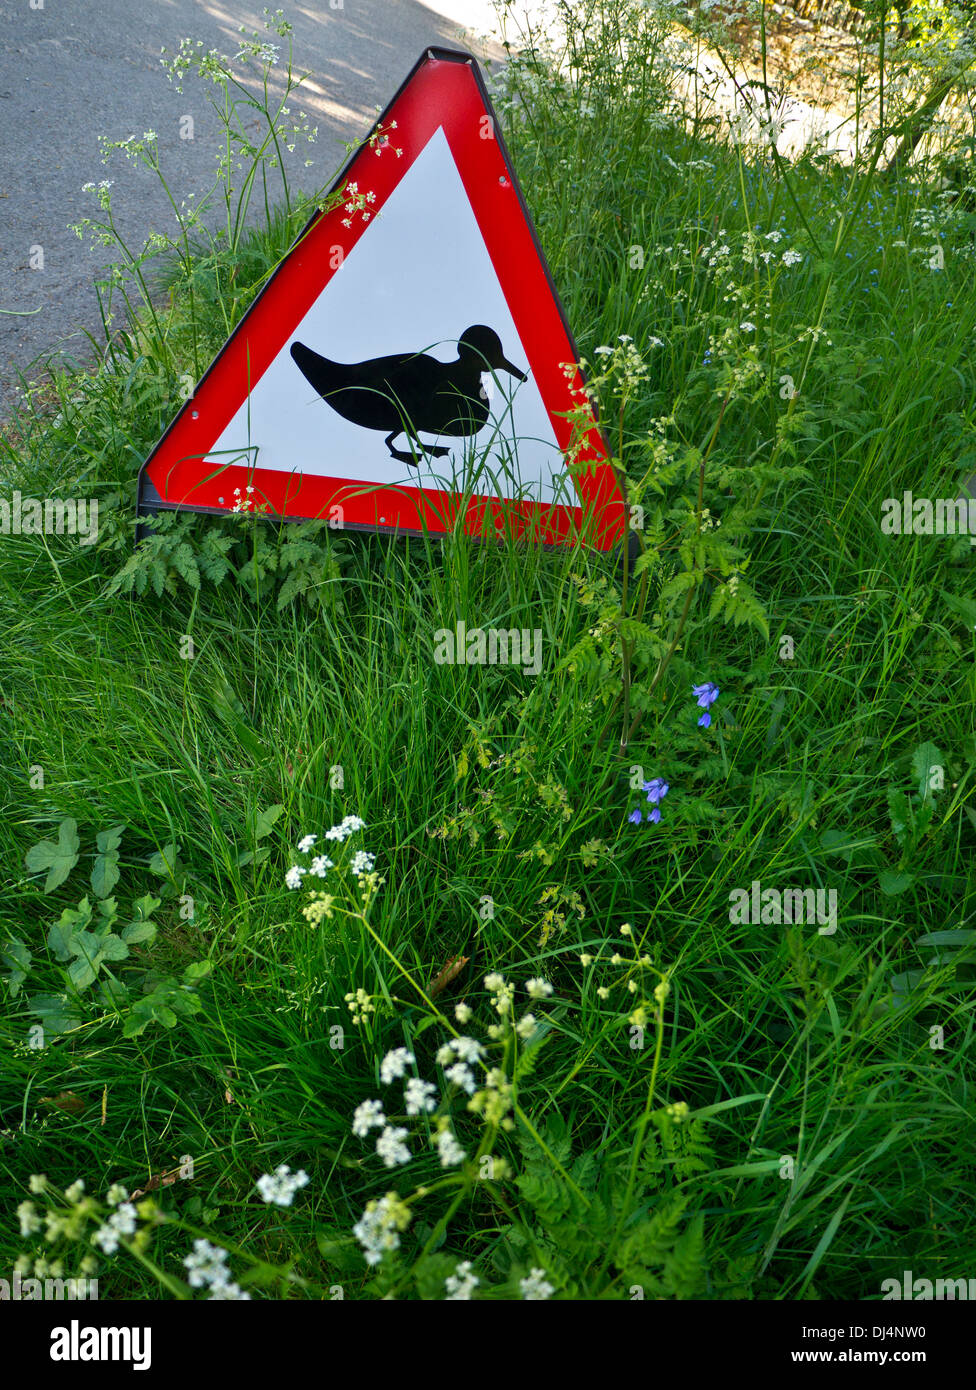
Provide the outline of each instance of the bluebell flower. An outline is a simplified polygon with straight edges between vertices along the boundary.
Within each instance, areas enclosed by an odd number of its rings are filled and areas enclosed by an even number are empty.
[[[642,820],[642,812],[638,806],[628,817],[628,821],[635,824],[640,824]]]
[[[648,820],[655,823],[659,823],[661,814],[659,807],[655,806],[648,814]]]
[[[699,727],[709,728],[711,721],[711,717],[708,710],[718,697],[720,693],[719,689],[711,682],[707,682],[693,687],[692,692],[696,699],[698,706],[706,711],[698,720]]]
[[[647,794],[647,802],[657,805],[669,791],[669,784],[659,778],[657,778],[642,784],[642,788]]]

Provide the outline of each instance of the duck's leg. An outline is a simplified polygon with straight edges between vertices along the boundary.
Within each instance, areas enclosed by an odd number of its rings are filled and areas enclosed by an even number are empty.
[[[391,457],[398,461],[414,466],[418,466],[418,459],[411,453],[396,449],[393,445],[393,441],[402,431],[396,430],[386,437],[385,442],[388,448]]]
[[[404,432],[416,445],[421,452],[435,458],[447,456],[450,452],[450,448],[426,444],[420,439],[418,435],[411,430],[407,429]]]

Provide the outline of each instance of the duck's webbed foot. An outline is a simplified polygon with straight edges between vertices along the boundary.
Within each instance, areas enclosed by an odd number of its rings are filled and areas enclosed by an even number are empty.
[[[435,458],[445,457],[451,452],[449,447],[430,445],[425,443],[414,435],[407,436],[412,444],[416,446],[417,456],[395,448],[393,442],[399,431],[386,436],[385,442],[392,457],[397,460],[414,466],[418,466],[422,457],[426,455]]]
[[[413,466],[419,466],[419,459],[412,454],[395,448],[392,442],[401,431],[395,431],[385,438],[385,442],[392,458],[400,462]]]

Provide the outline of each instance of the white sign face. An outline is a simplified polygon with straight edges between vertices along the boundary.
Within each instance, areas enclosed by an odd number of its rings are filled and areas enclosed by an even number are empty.
[[[365,485],[400,485],[575,505],[578,499],[444,132],[438,128],[217,440],[207,459],[215,465],[237,462],[276,471],[354,480]],[[369,395],[359,376],[354,391],[343,368],[395,356],[425,355],[427,377],[451,389],[451,366],[460,363],[459,341],[468,328],[490,329],[500,342],[503,360],[528,377],[522,382],[505,367],[482,371],[480,380],[489,408],[486,422],[476,433],[439,432],[434,412],[425,426],[420,407],[410,415],[418,433],[412,441],[399,430],[391,441],[389,425],[355,423],[343,413],[343,403]],[[304,363],[327,359],[311,372],[330,385],[323,395],[316,390],[290,350],[297,344]],[[374,374],[376,400],[384,376]]]

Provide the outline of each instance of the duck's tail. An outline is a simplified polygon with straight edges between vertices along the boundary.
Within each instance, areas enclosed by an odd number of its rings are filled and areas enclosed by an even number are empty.
[[[324,396],[335,387],[334,364],[303,344],[296,341],[290,346],[290,354],[306,379],[319,394]]]

